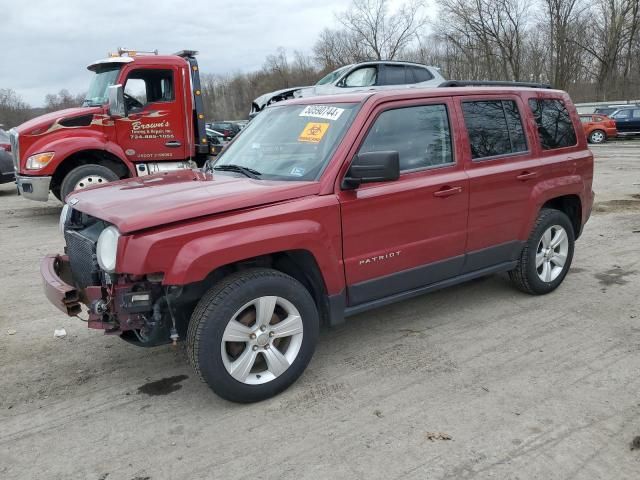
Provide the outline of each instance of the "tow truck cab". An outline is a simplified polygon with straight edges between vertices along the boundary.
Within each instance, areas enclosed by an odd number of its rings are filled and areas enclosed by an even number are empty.
[[[209,152],[196,52],[185,50],[172,55],[159,55],[155,52],[141,52],[119,49],[117,53],[91,64],[86,68],[95,73],[82,106],[46,114],[29,121],[11,130],[10,135],[18,190],[26,198],[47,202],[50,190],[59,199],[64,199],[71,191],[114,180],[172,170],[185,169],[203,165]]]

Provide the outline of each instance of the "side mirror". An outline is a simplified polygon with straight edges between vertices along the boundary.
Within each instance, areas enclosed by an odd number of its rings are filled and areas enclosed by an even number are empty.
[[[108,99],[108,103],[109,115],[116,118],[121,118],[127,116],[126,107],[124,97],[124,93],[123,86],[119,84],[117,85],[112,85],[107,88]]]
[[[343,189],[354,189],[364,183],[369,183],[390,181],[397,180],[400,174],[399,161],[399,153],[396,151],[381,151],[375,152],[361,153],[355,156],[345,178],[343,179],[342,186]]]

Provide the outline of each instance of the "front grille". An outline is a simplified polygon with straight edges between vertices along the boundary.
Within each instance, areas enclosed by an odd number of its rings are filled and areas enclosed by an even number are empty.
[[[12,155],[13,157],[14,169],[16,173],[19,173],[19,139],[18,141],[19,133],[14,129],[10,129],[9,134],[10,142]]]
[[[100,284],[99,273],[99,267],[96,257],[96,241],[83,235],[83,231],[65,230],[65,238],[67,246],[67,252],[74,282],[78,288],[84,288],[88,286]]]

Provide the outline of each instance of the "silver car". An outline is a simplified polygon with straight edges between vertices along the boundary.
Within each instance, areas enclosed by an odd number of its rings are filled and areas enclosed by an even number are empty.
[[[345,93],[370,90],[435,87],[445,81],[438,68],[410,62],[384,61],[370,61],[344,66],[330,73],[324,77],[313,86],[288,88],[265,94],[255,99],[252,103],[250,117],[254,116],[264,108],[272,103],[293,98]]]

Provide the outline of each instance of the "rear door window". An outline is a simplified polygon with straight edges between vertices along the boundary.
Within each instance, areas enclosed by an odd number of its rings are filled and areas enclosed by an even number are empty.
[[[527,143],[519,111],[516,104],[513,100],[490,100],[488,101],[471,101],[462,103],[464,118],[470,142],[472,158],[477,159],[512,154],[527,151]]]
[[[384,64],[384,68],[383,85],[397,85],[409,83],[414,83],[411,80],[407,82],[405,67],[404,65],[400,65]]]
[[[529,104],[537,124],[538,128],[538,135],[543,149],[553,149],[574,146],[577,142],[577,138],[570,115],[563,102],[557,99],[530,99]]]
[[[359,153],[382,151],[398,151],[401,171],[406,171],[446,165],[454,163],[452,152],[451,135],[447,110],[445,105],[438,104],[394,109],[382,112],[373,124],[360,148]]]

